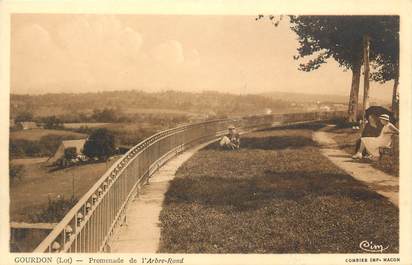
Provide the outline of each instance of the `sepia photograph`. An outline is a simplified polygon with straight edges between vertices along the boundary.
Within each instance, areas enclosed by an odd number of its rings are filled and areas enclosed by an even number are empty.
[[[15,263],[64,263],[54,255],[75,254],[96,254],[70,263],[79,264],[106,263],[135,263],[190,264],[185,254],[263,254],[272,265],[276,256],[267,254],[346,254],[338,263],[410,264],[411,260],[400,259],[401,214],[410,211],[410,201],[399,197],[401,178],[410,178],[410,172],[400,170],[407,159],[400,159],[401,142],[408,148],[410,109],[402,115],[402,96],[410,98],[408,83],[401,74],[401,15],[395,13],[381,14],[311,14],[281,13],[273,12],[245,14],[199,14],[56,12],[18,12],[9,14],[9,86],[7,104],[9,120],[7,143],[2,151],[8,158],[8,211],[7,236],[1,235]],[[142,255],[134,262],[117,254],[171,254],[167,256]],[[406,183],[403,197],[410,193],[410,185]],[[372,253],[377,260],[368,259]]]

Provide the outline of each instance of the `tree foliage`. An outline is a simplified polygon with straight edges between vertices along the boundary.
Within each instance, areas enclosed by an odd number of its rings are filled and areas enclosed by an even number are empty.
[[[399,16],[390,16],[385,18],[385,20],[381,22],[382,28],[378,33],[380,34],[380,45],[375,45],[374,48],[375,51],[378,55],[375,60],[375,63],[371,65],[375,70],[371,75],[373,80],[377,81],[382,83],[391,80],[399,78],[399,54],[400,50],[399,43]]]
[[[374,71],[370,72],[369,77],[376,81],[383,82],[393,79],[395,79],[392,100],[392,110],[396,109],[396,98],[399,73],[399,16],[289,16],[292,30],[297,34],[299,45],[297,49],[298,53],[294,58],[296,60],[307,57],[312,57],[305,63],[299,64],[299,69],[303,71],[309,71],[316,70],[329,59],[334,59],[341,67],[352,70],[352,80],[348,107],[349,121],[357,121],[358,96],[359,92],[360,72],[363,59],[362,51],[366,38],[370,42],[368,57],[372,65]],[[256,20],[262,19],[263,15],[259,15]],[[273,25],[277,26],[281,18]],[[273,16],[268,18],[273,22]]]
[[[84,146],[84,150],[83,151],[85,155],[92,158],[96,157],[100,159],[106,159],[115,152],[115,139],[113,134],[108,130],[104,128],[99,128],[94,131],[89,137],[86,142]]]
[[[65,199],[64,196],[59,196],[55,199],[48,198],[48,202],[47,207],[42,208],[41,211],[30,214],[30,218],[32,222],[46,222],[51,223],[60,222],[65,215],[70,211],[78,201],[78,199],[74,197],[70,197],[69,199]]]
[[[388,63],[394,60],[399,54],[398,42],[399,26],[399,17],[395,16],[290,16],[291,28],[297,35],[299,43],[298,54],[294,59],[299,59],[308,56],[316,55],[316,58],[310,60],[306,63],[300,65],[300,69],[304,71],[310,71],[319,68],[327,59],[332,58],[343,68],[350,69],[362,63],[362,42],[364,37],[367,36],[371,39],[370,54],[370,60],[374,62],[378,65],[383,65],[382,75],[376,75],[376,79],[382,79],[394,78],[387,74],[393,67],[389,67]]]
[[[15,118],[15,121],[18,122],[32,121],[33,119],[33,114],[31,112],[27,111],[22,111],[18,113]]]
[[[75,147],[69,147],[64,150],[64,158],[68,160],[70,160],[76,158],[77,154],[77,151]]]
[[[16,165],[9,163],[9,181],[10,185],[18,180],[20,180],[23,178],[24,172],[24,166],[22,165]]]
[[[111,108],[105,108],[101,110],[97,109],[94,109],[92,117],[92,121],[93,120],[97,122],[117,122],[118,120],[118,115],[116,114],[116,110]]]
[[[44,128],[47,129],[59,129],[63,128],[63,122],[58,118],[54,115],[52,116],[45,117],[41,120],[44,122]]]

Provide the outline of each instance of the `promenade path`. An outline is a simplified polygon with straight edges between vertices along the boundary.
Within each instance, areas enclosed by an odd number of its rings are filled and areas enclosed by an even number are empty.
[[[159,217],[165,195],[169,187],[169,182],[173,179],[178,168],[200,149],[215,141],[211,141],[192,148],[173,158],[157,171],[150,179],[148,185],[145,185],[138,197],[133,200],[129,205],[126,211],[127,221],[119,230],[110,245],[110,252],[115,253],[156,253],[159,247],[160,237]]]
[[[391,202],[399,208],[399,178],[392,176],[374,168],[370,164],[351,159],[351,155],[342,150],[340,150],[337,143],[332,138],[328,130],[331,126],[328,126],[320,130],[314,132],[313,139],[320,144],[322,153],[333,163],[358,180],[366,184],[371,189],[387,198]]]
[[[371,236],[366,224],[374,221],[377,228],[387,232],[382,237],[396,238],[396,208],[381,197],[377,197],[356,180],[359,180],[373,190],[389,199],[394,205],[398,206],[398,179],[372,168],[367,164],[352,161],[350,155],[340,150],[325,129],[302,128],[273,130],[251,133],[242,138],[244,147],[238,152],[228,153],[211,146],[200,152],[195,161],[189,160],[195,153],[211,142],[190,149],[170,160],[151,177],[148,185],[143,186],[139,196],[130,203],[126,211],[127,222],[119,229],[110,243],[110,252],[117,253],[195,252],[218,253],[237,253],[240,248],[242,253],[283,253],[285,246],[300,253],[319,253],[331,251],[358,251],[357,242]],[[171,188],[173,192],[167,198],[173,197],[173,203],[168,206],[169,212],[189,219],[186,226],[173,219],[162,235],[164,241],[160,247],[161,229],[160,216],[164,203],[166,194]],[[180,173],[179,183],[174,178],[178,168],[188,160],[187,168]],[[347,212],[355,209],[362,209],[361,214],[347,216]],[[307,229],[313,219],[319,220],[320,225]],[[332,243],[336,239],[328,235],[335,235],[342,239],[335,247]],[[180,200],[172,196],[183,193],[188,195]],[[180,240],[175,235],[185,235],[190,239]],[[374,218],[380,212],[388,214],[380,218]],[[206,231],[220,231],[211,237]],[[228,244],[225,240],[232,237],[235,242]],[[209,190],[199,189],[198,185],[207,186]],[[301,233],[293,233],[296,229],[303,229]],[[336,168],[335,165],[342,169],[351,176]],[[346,231],[356,231],[356,233],[346,234]],[[209,170],[205,176],[199,173]],[[320,151],[317,145],[313,140],[320,143]],[[396,251],[398,246],[391,245]],[[267,240],[258,239],[266,236]],[[313,236],[319,239],[312,241]],[[240,164],[247,161],[247,165]]]

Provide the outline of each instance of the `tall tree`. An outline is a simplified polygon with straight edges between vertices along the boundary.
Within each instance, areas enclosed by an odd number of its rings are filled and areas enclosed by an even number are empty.
[[[363,55],[364,69],[364,87],[363,98],[362,119],[362,126],[366,125],[365,124],[365,112],[369,107],[369,89],[370,69],[370,63],[369,59],[370,47],[370,43],[369,36],[365,34],[364,39]]]
[[[327,59],[332,58],[339,63],[341,67],[352,70],[352,79],[348,109],[349,121],[357,121],[357,114],[360,74],[361,73],[363,40],[365,36],[369,36],[371,43],[369,56],[371,61],[375,61],[377,64],[387,62],[384,59],[378,60],[378,58],[386,58],[385,54],[390,45],[384,42],[392,42],[392,39],[389,41],[391,34],[384,32],[395,32],[396,28],[393,23],[394,16],[290,16],[291,28],[298,36],[299,45],[298,50],[299,55],[294,58],[296,59],[316,55],[316,58],[310,60],[306,63],[300,65],[300,69],[304,71],[311,71],[319,68]]]
[[[382,22],[384,30],[380,31],[380,42],[374,43],[374,50],[380,55],[377,56],[375,64],[373,66],[375,71],[371,75],[373,80],[382,83],[392,80],[394,80],[392,95],[392,110],[396,119],[399,115],[399,100],[398,96],[399,74],[399,16],[389,16],[386,20]]]

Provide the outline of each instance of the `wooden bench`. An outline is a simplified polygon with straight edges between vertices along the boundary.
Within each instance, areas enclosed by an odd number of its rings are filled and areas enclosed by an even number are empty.
[[[393,134],[392,139],[390,146],[384,147],[379,147],[379,152],[380,156],[379,159],[381,160],[383,156],[394,156],[395,153],[398,152],[399,144],[399,139],[398,135],[394,135]]]

